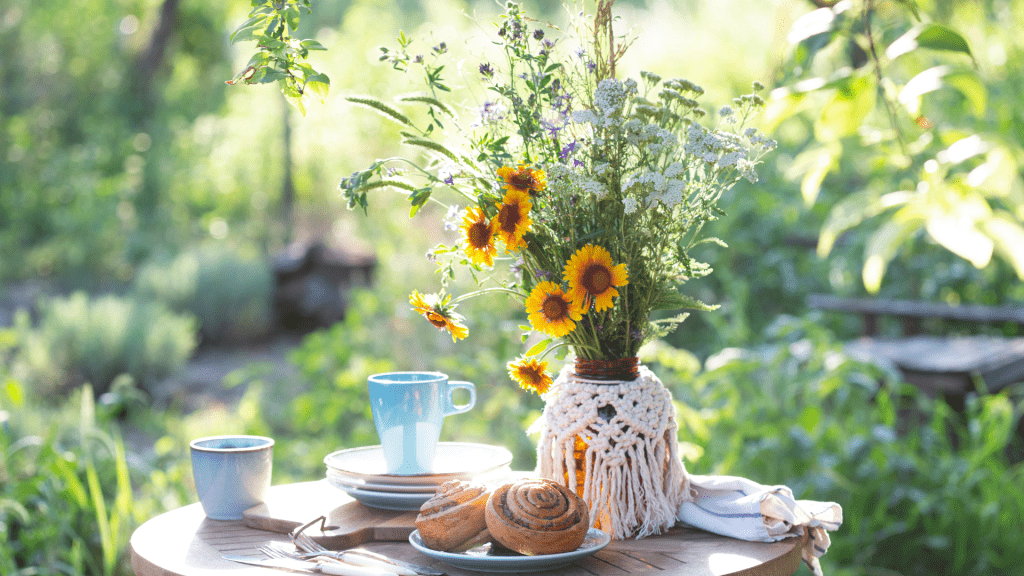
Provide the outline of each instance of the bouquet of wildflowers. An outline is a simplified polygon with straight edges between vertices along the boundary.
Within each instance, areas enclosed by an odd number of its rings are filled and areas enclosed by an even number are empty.
[[[460,230],[457,243],[437,247],[428,255],[442,267],[442,286],[437,293],[411,292],[412,308],[457,340],[469,333],[456,305],[465,298],[491,292],[509,292],[522,301],[529,320],[527,328],[545,337],[508,366],[510,376],[524,388],[543,394],[552,383],[544,357],[571,349],[579,359],[613,360],[635,356],[642,343],[670,332],[686,315],[651,322],[652,311],[714,308],[679,292],[679,285],[712,270],[689,255],[697,244],[722,241],[701,236],[706,224],[721,214],[718,199],[741,178],[757,181],[756,164],[776,142],[744,124],[765,101],[753,91],[720,108],[713,126],[697,100],[705,91],[690,81],[643,72],[640,80],[615,78],[615,66],[630,42],[612,33],[611,0],[601,0],[592,19],[579,18],[571,35],[528,18],[517,3],[509,2],[494,40],[502,56],[473,67],[491,100],[477,103],[478,114],[467,127],[441,96],[451,93],[443,77],[448,46],[442,42],[425,54],[414,54],[403,34],[396,49],[381,48],[381,59],[400,71],[423,71],[425,91],[399,97],[397,106],[369,97],[347,97],[351,102],[369,107],[402,125],[403,142],[423,152],[420,162],[399,157],[382,160],[340,182],[350,208],[367,206],[367,192],[388,186],[407,193],[414,213],[429,200],[448,206],[448,224]],[[459,264],[494,285],[458,297],[448,292],[448,281]],[[424,122],[414,122],[399,106],[425,106]],[[436,190],[452,191],[457,201],[449,205],[433,196]]]

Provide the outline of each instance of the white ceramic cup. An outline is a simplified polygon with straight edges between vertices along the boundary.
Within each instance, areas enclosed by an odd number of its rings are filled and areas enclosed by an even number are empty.
[[[263,502],[271,484],[273,439],[267,437],[239,435],[227,435],[194,439],[190,444],[194,481],[199,500],[208,518],[219,520],[240,520],[244,511]]]

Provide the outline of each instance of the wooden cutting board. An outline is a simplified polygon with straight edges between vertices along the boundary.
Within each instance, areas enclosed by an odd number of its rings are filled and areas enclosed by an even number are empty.
[[[369,542],[380,542],[407,541],[414,528],[417,511],[392,511],[374,508],[360,503],[324,480],[275,487],[266,502],[243,512],[244,523],[248,527],[280,533],[287,533],[320,516],[327,516],[323,531],[319,522],[303,531],[326,548],[337,550],[348,548]]]

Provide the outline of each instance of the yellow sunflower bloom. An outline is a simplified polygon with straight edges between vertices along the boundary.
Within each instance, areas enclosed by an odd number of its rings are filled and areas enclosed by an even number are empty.
[[[592,301],[596,311],[600,312],[613,306],[612,299],[620,294],[615,288],[628,285],[628,275],[625,264],[613,265],[610,253],[602,247],[588,244],[576,252],[570,259],[565,267],[563,277],[569,288],[570,297],[584,310],[588,310]]]
[[[449,305],[450,295],[442,298],[437,295],[423,295],[414,290],[410,295],[409,299],[414,311],[422,315],[432,324],[440,330],[447,330],[452,336],[453,342],[468,337],[468,328],[462,323],[465,318],[454,312],[454,305]]]
[[[515,190],[522,192],[528,193],[532,196],[546,189],[546,174],[543,170],[531,168],[524,165],[520,164],[517,169],[509,166],[505,166],[497,170],[497,174],[505,183],[505,188],[510,191]]]
[[[463,247],[466,253],[474,263],[492,266],[497,251],[495,243],[495,235],[497,224],[497,219],[488,222],[484,211],[477,207],[469,209],[463,219],[462,231],[463,241]]]
[[[511,188],[505,195],[494,220],[496,227],[496,232],[505,244],[505,253],[514,252],[526,246],[523,236],[533,222],[529,215],[532,208],[528,193]]]
[[[553,337],[561,337],[574,330],[576,325],[574,321],[579,321],[582,317],[580,305],[565,295],[560,285],[549,281],[538,283],[525,302],[529,321],[534,329]]]
[[[535,392],[539,395],[546,393],[552,384],[552,378],[546,371],[549,362],[542,362],[535,359],[530,359],[521,357],[507,364],[507,367],[510,378],[518,384],[522,389]]]

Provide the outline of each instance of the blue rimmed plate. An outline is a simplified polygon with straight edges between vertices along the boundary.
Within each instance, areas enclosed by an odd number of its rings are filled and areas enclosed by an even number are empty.
[[[532,556],[495,554],[488,544],[460,553],[444,552],[431,549],[425,546],[417,530],[410,533],[409,542],[418,550],[429,557],[445,562],[453,567],[474,571],[508,573],[521,572],[534,572],[554,569],[563,567],[575,561],[593,554],[608,545],[611,539],[607,533],[590,527],[582,545],[574,551],[564,553]]]

